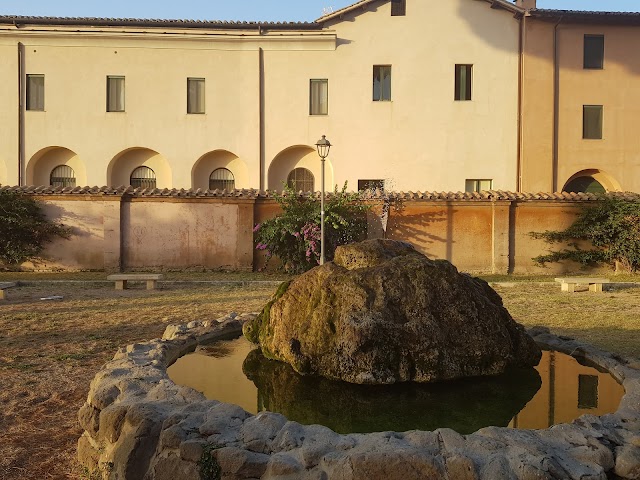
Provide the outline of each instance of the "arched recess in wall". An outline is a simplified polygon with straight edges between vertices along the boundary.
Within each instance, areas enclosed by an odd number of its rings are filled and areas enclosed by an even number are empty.
[[[588,169],[579,172],[570,177],[566,182],[562,190],[568,192],[572,192],[577,193],[581,192],[592,193],[601,193],[621,190],[620,184],[612,177],[603,171],[596,169]]]
[[[286,183],[290,173],[297,168],[303,168],[309,170],[312,174],[315,180],[314,185],[314,190],[318,192],[321,188],[321,161],[315,148],[308,146],[299,146],[290,147],[280,152],[270,163],[268,173],[268,188],[271,190],[281,191]],[[333,191],[334,187],[334,180],[333,167],[329,157],[325,161],[325,187],[326,191]]]
[[[57,167],[66,166],[72,170],[75,177],[75,186],[88,186],[86,168],[84,163],[75,152],[66,148],[57,146],[53,146],[42,149],[32,156],[27,165],[26,172],[26,185],[46,186],[51,185],[51,174]]]
[[[147,148],[138,147],[134,147],[119,153],[111,160],[107,169],[107,185],[114,187],[130,185],[131,177],[132,173],[139,167],[147,167],[153,171],[156,176],[156,188],[172,188],[172,178],[171,169],[168,162],[162,155],[155,151]]]
[[[218,169],[226,169],[230,171],[233,176],[235,183],[235,189],[258,187],[249,184],[249,173],[246,163],[236,155],[231,152],[224,150],[216,150],[207,153],[201,157],[194,165],[192,169],[192,188],[205,190],[209,188],[209,180],[212,173]]]

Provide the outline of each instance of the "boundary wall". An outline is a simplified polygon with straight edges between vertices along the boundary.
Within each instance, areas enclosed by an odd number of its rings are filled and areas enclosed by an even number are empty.
[[[279,207],[270,193],[253,190],[218,191],[118,188],[92,188],[56,189],[49,187],[0,187],[0,191],[15,191],[34,196],[43,202],[46,216],[72,228],[71,239],[57,239],[48,245],[40,261],[22,265],[26,270],[58,270],[153,271],[198,269],[250,271],[264,266],[264,256],[253,248],[253,226],[278,214]],[[527,194],[504,192],[482,192],[478,193],[401,193],[373,194],[366,197],[373,207],[369,215],[368,237],[408,241],[429,257],[449,260],[461,270],[473,273],[555,274],[579,271],[581,267],[573,262],[551,264],[544,268],[535,265],[531,258],[549,251],[549,245],[530,236],[532,231],[559,230],[568,227],[585,204],[598,199],[592,194]],[[391,200],[390,209],[383,206]],[[624,194],[637,199],[637,194]],[[319,194],[299,194],[307,197]]]

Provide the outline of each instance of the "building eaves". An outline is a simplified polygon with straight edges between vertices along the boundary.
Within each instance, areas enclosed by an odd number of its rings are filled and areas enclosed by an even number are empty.
[[[188,189],[154,189],[134,188],[130,186],[110,187],[70,187],[34,186],[0,186],[0,193],[14,193],[39,196],[123,196],[135,198],[167,198],[182,199],[186,198],[255,199],[261,198],[266,199],[274,198],[282,193],[271,191],[261,191],[254,189],[220,190]],[[385,192],[376,190],[361,193],[361,199],[372,201],[394,200],[405,201],[418,201],[439,202],[444,201],[467,202],[516,201],[550,201],[573,202],[597,201],[603,197],[599,194],[558,192],[554,193],[525,193],[505,191],[459,192]],[[615,192],[608,195],[640,202],[640,194],[627,192]],[[298,192],[294,194],[302,198],[317,199],[321,197],[321,192]]]
[[[0,24],[11,25],[18,27],[35,25],[40,26],[75,26],[153,28],[207,29],[232,30],[251,30],[258,29],[281,30],[320,30],[321,26],[314,22],[271,22],[249,21],[233,21],[166,19],[105,18],[97,17],[57,17],[0,15]]]
[[[361,0],[352,4],[323,16],[317,19],[316,22],[321,24],[334,19],[339,18],[348,13],[364,7],[371,3],[385,1],[391,1],[389,0]],[[501,8],[517,14],[523,14],[525,10],[506,0],[480,0],[491,4],[491,8]]]
[[[564,23],[610,24],[613,25],[640,25],[640,12],[619,12],[597,11],[562,10],[552,9],[532,9],[527,13],[530,17],[542,20],[555,21],[562,19]]]

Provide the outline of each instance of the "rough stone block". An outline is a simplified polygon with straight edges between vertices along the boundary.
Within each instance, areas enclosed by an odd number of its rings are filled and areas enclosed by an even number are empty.
[[[214,456],[217,460],[223,472],[223,478],[227,475],[231,474],[241,478],[254,477],[260,479],[265,472],[270,456],[248,451],[243,449],[230,447],[225,447],[212,452]]]
[[[635,480],[640,479],[640,447],[628,445],[626,446],[618,447],[616,450],[616,456],[614,473],[624,479]]]

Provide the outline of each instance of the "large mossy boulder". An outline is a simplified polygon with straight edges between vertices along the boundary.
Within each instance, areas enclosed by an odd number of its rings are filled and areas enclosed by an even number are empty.
[[[521,325],[517,324],[503,306],[501,298],[486,282],[459,272],[447,261],[429,259],[406,243],[387,240],[370,240],[337,248],[334,261],[313,269],[281,287],[256,320],[245,325],[245,337],[260,346],[265,357],[288,362],[299,373],[317,375],[359,384],[388,384],[407,381],[432,382],[466,377],[502,374],[508,367],[529,367],[537,365],[541,356],[540,350]]]

